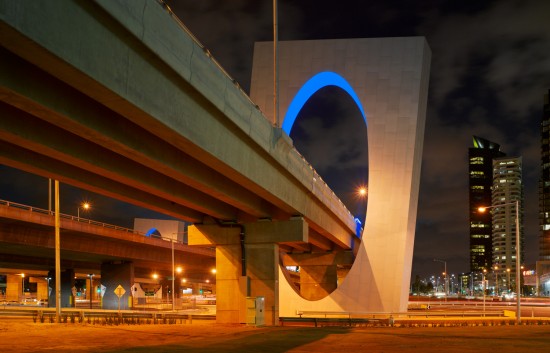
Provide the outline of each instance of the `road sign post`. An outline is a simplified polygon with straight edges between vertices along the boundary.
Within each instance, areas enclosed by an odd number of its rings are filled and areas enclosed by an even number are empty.
[[[118,309],[120,313],[120,300],[122,296],[126,293],[125,289],[120,285],[119,286],[115,288],[114,293],[117,295],[118,299]]]

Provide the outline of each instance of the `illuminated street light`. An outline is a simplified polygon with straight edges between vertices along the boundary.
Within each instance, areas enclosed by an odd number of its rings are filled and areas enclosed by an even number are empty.
[[[517,307],[516,322],[519,324],[521,321],[521,311],[520,313],[521,306],[521,302],[520,297],[521,293],[521,289],[520,268],[521,268],[520,261],[520,239],[519,216],[519,199],[513,202],[501,204],[497,206],[479,207],[478,211],[484,213],[487,209],[491,208],[507,206],[511,205],[515,205],[516,209],[515,215],[516,245],[516,287]]]
[[[94,274],[89,274],[90,280],[90,284],[88,292],[87,292],[90,296],[90,308],[91,310],[93,306],[92,302],[93,294],[93,280]]]
[[[444,279],[444,287],[445,297],[445,301],[447,301],[448,288],[447,273],[447,265],[446,261],[438,259],[436,259],[432,260],[435,262],[439,262],[444,263],[444,273],[443,271]]]
[[[22,292],[23,300],[25,296],[24,289],[24,284],[25,274],[23,273],[21,274],[22,280]]]
[[[368,192],[367,187],[363,186],[357,189],[357,195],[361,198],[367,197],[366,196]]]
[[[91,207],[90,203],[86,202],[85,202],[78,206],[77,211],[77,218],[80,218],[80,209],[82,209],[86,211],[88,211]]]

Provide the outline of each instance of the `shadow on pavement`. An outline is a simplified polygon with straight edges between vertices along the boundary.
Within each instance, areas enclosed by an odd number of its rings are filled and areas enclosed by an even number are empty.
[[[290,329],[282,328],[270,328],[232,334],[224,337],[215,337],[199,339],[186,339],[186,337],[182,337],[181,343],[171,343],[164,345],[152,345],[140,347],[131,347],[121,350],[113,350],[109,352],[153,352],[157,353],[170,352],[202,353],[206,352],[227,353],[257,352],[268,353],[281,353],[320,340],[329,335],[338,334],[348,334],[350,330],[345,328],[328,330],[307,328],[294,328]]]

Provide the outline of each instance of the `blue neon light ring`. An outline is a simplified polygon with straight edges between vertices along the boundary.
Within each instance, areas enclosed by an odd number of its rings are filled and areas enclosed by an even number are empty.
[[[307,81],[299,90],[289,106],[283,121],[282,128],[289,136],[298,114],[310,97],[323,87],[330,86],[335,86],[341,88],[349,94],[355,102],[361,113],[366,125],[367,123],[366,115],[362,105],[357,95],[349,83],[341,76],[333,72],[325,71],[317,74]]]

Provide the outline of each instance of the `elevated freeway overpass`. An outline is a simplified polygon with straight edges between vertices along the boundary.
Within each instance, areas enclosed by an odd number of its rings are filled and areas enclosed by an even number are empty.
[[[135,277],[150,278],[154,272],[166,276],[171,275],[172,267],[172,244],[174,249],[174,263],[184,268],[186,279],[197,281],[211,277],[211,271],[215,266],[215,252],[213,248],[192,247],[181,242],[167,240],[148,236],[138,231],[69,215],[61,215],[61,237],[62,267],[70,268],[79,273],[100,273],[101,263],[112,262],[133,262]],[[44,271],[54,268],[54,240],[53,233],[54,221],[53,212],[38,208],[2,200],[0,200],[0,268],[7,268]]]
[[[371,253],[366,253],[352,215],[293,146],[291,139],[278,125],[271,122],[202,46],[162,2],[149,0],[43,1],[0,1],[0,113],[0,157],[0,163],[170,215],[194,224],[189,235],[189,244],[216,247],[217,287],[227,301],[218,303],[218,321],[235,322],[242,320],[242,303],[245,296],[265,296],[266,316],[277,322],[279,303],[279,273],[280,253],[295,256],[288,261],[313,269],[309,289],[322,287],[327,295],[335,286],[316,285],[340,261],[349,266],[349,254],[364,253],[363,276],[352,291],[362,298],[343,295],[344,305],[363,305],[367,297],[371,307],[387,310],[405,305],[411,261],[423,132],[429,51],[422,38],[393,40],[385,45],[376,44],[388,65],[375,69],[383,74],[368,74],[380,81],[380,96],[374,98],[373,149],[369,149],[371,203],[378,206],[367,215],[367,226],[373,230]],[[388,234],[395,251],[390,251],[384,235]],[[402,50],[412,57],[409,63],[403,60]]]
[[[97,1],[19,2],[2,1],[0,29],[0,113],[4,118],[0,120],[0,163],[157,211],[204,227],[190,236],[190,242],[210,246],[214,244],[234,244],[238,266],[254,268],[254,261],[279,263],[278,252],[340,252],[358,248],[355,219],[308,163],[293,147],[292,142],[281,130],[270,123],[258,108],[213,59],[208,51],[158,2]],[[222,241],[217,230],[237,225],[243,230]],[[270,269],[269,280],[276,283],[277,272]],[[241,242],[256,249],[245,255],[246,247]],[[263,274],[247,274],[251,276],[267,277]]]

